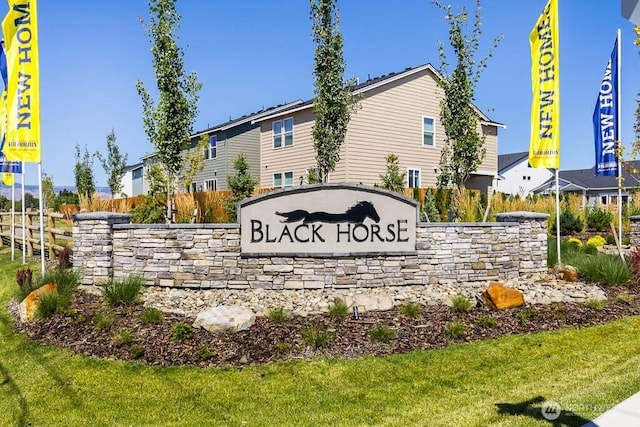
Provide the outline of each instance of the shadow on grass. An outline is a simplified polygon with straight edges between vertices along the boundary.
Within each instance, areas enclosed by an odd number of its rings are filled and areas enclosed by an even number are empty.
[[[16,418],[16,424],[20,426],[28,425],[27,417],[29,412],[26,400],[20,389],[15,382],[2,362],[0,360],[0,393],[7,386],[10,395],[14,395],[18,403],[19,412]]]
[[[537,420],[548,422],[555,427],[566,427],[582,426],[591,421],[569,411],[564,411],[554,402],[547,399],[542,396],[537,396],[533,398],[519,403],[495,403],[499,415],[527,416]]]

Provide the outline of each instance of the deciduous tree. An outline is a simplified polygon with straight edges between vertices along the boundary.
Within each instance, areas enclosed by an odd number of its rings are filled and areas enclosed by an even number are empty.
[[[148,4],[150,13],[150,23],[146,29],[152,45],[151,50],[158,94],[157,102],[154,101],[142,82],[138,81],[136,86],[143,103],[143,123],[145,132],[156,150],[156,156],[162,165],[166,175],[167,209],[167,220],[170,221],[172,217],[171,207],[178,176],[184,165],[182,151],[188,148],[194,122],[198,112],[199,91],[203,85],[197,80],[197,73],[185,74],[183,61],[184,55],[183,50],[178,45],[178,32],[181,16],[175,8],[176,0],[150,0]]]
[[[107,148],[107,152],[105,156],[98,152],[96,154],[108,178],[108,186],[110,190],[112,199],[112,201],[116,194],[120,194],[123,187],[122,179],[125,173],[128,154],[121,154],[119,146],[116,143],[116,136],[113,128],[106,138]]]
[[[75,150],[75,159],[76,161],[74,171],[76,190],[79,196],[89,198],[91,198],[96,189],[93,169],[94,155],[89,153],[86,146],[84,148],[84,153],[81,149],[79,145],[76,145]]]
[[[242,200],[251,196],[257,184],[257,180],[250,175],[249,170],[249,165],[244,154],[245,153],[240,153],[234,162],[234,168],[236,173],[227,177],[227,183],[231,193],[229,197],[225,201],[225,209],[229,217],[232,221],[235,219],[237,212],[237,203]]]
[[[399,159],[397,155],[393,153],[389,153],[386,157],[386,170],[385,174],[381,174],[379,175],[382,181],[382,187],[389,190],[397,192],[402,192],[405,186],[406,173],[400,173],[399,164]]]
[[[316,45],[313,76],[314,76],[314,92],[316,96],[313,106],[315,117],[312,133],[318,168],[320,182],[327,182],[328,174],[335,170],[336,165],[340,158],[340,149],[346,135],[347,127],[352,113],[357,106],[356,100],[350,88],[354,81],[344,82],[345,61],[343,55],[343,38],[339,30],[337,0],[311,0],[311,12],[313,40]]]

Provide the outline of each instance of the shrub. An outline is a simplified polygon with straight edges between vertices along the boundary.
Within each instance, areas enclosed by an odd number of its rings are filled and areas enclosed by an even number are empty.
[[[635,298],[635,296],[626,292],[621,292],[616,295],[616,299],[617,301],[625,304],[630,305],[634,302]]]
[[[469,312],[472,307],[472,302],[461,294],[457,294],[452,300],[452,307],[453,311],[458,312]]]
[[[303,337],[306,345],[316,350],[320,348],[325,347],[329,340],[331,336],[329,331],[318,326],[311,326],[303,329]]]
[[[201,360],[207,360],[212,358],[215,356],[215,352],[213,352],[207,347],[203,345],[202,345],[197,348],[197,352],[198,356]]]
[[[488,316],[483,316],[478,319],[477,324],[480,326],[484,328],[492,327],[496,326],[498,320],[494,317]]]
[[[584,227],[582,220],[578,217],[572,214],[570,210],[566,207],[562,209],[560,217],[560,234],[564,236],[572,234],[581,232]],[[552,229],[556,230],[556,221],[555,218],[552,225]]]
[[[107,304],[112,307],[124,305],[131,305],[135,303],[144,285],[144,279],[140,276],[131,276],[122,280],[112,280],[103,285],[100,290]]]
[[[580,274],[585,280],[614,286],[619,285],[624,285],[630,282],[633,277],[632,271],[628,264],[622,261],[618,256],[606,254],[598,254],[596,255],[584,256],[580,258],[576,257],[573,261],[573,265],[577,268]]]
[[[380,343],[388,343],[392,341],[395,337],[396,333],[393,329],[387,326],[383,325],[377,325],[369,329],[368,333],[372,341]]]
[[[608,301],[604,299],[600,299],[590,298],[586,300],[584,304],[589,308],[596,310],[600,310],[608,305]]]
[[[571,237],[566,240],[567,244],[571,245],[575,245],[576,248],[579,248],[583,246],[582,241],[579,239],[575,237]]]
[[[597,255],[598,253],[598,251],[597,246],[594,245],[590,243],[588,243],[582,248],[582,252],[585,254],[590,255]]]
[[[421,313],[422,311],[422,307],[420,304],[413,302],[410,303],[402,305],[399,309],[401,313],[409,317],[415,317]]]
[[[600,207],[596,206],[587,210],[586,215],[586,219],[587,227],[594,230],[599,231],[604,231],[608,230],[613,219],[613,214],[610,212]]]
[[[446,334],[450,337],[456,339],[462,337],[466,332],[467,328],[464,322],[460,321],[454,321],[446,324],[445,327]]]
[[[95,328],[99,330],[105,329],[110,327],[114,323],[115,319],[113,313],[109,312],[98,312],[94,317],[92,322]]]
[[[134,338],[134,332],[127,328],[121,328],[111,333],[111,338],[113,343],[118,346],[132,342]]]
[[[38,280],[38,287],[50,283],[56,283],[58,293],[64,300],[63,304],[67,304],[70,300],[73,293],[77,287],[82,274],[78,271],[69,269],[57,268],[53,268],[45,271],[45,275]]]
[[[51,316],[58,311],[58,307],[61,303],[59,294],[52,292],[42,293],[38,298],[38,302],[36,316],[39,318],[46,318]]]
[[[630,237],[623,237],[622,240],[621,245],[628,246],[632,245],[631,244],[631,242]]]
[[[161,324],[163,315],[162,311],[156,308],[152,307],[145,307],[141,314],[141,321],[146,324],[154,325]]]
[[[132,223],[149,224],[164,223],[166,220],[166,208],[161,199],[162,196],[142,195],[140,197],[141,201],[131,210],[132,218]]]
[[[516,313],[516,315],[522,324],[522,325],[526,325],[529,321],[537,319],[541,317],[542,316],[539,312],[532,308],[524,308],[522,309]]]
[[[283,307],[279,307],[268,312],[268,316],[271,321],[275,323],[282,323],[286,321],[288,319],[289,315],[284,309]]]
[[[194,334],[194,329],[190,324],[182,322],[178,322],[171,327],[171,333],[172,331],[171,340],[174,341],[178,341],[188,339],[192,339]]]
[[[585,244],[590,245],[592,245],[596,247],[600,247],[605,245],[606,243],[606,239],[599,235],[597,235],[588,239],[587,243]]]
[[[634,274],[636,277],[640,276],[640,249],[636,247],[631,250],[628,257],[627,258],[627,262],[631,270]]]
[[[59,268],[69,268],[72,266],[71,261],[71,250],[67,247],[65,247],[58,253],[57,258],[57,264]]]
[[[329,317],[336,318],[342,318],[347,316],[348,314],[348,308],[346,304],[342,301],[336,301],[334,304],[329,307],[328,312]]]
[[[28,268],[23,269],[18,269],[16,272],[16,281],[19,287],[22,288],[31,287],[33,282],[33,271]]]
[[[608,245],[615,245],[615,237],[613,235],[609,234],[605,237],[606,243]]]
[[[144,348],[138,345],[132,345],[130,349],[130,354],[129,352],[130,359],[134,360],[137,359],[141,358],[144,354]]]
[[[430,222],[440,222],[441,220],[440,214],[436,205],[436,199],[434,195],[430,189],[428,189],[425,194],[424,205],[423,210],[421,215],[421,219]]]

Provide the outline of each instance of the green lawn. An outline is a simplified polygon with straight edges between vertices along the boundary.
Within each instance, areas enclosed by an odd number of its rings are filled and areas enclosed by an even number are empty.
[[[0,425],[69,426],[160,425],[193,426],[216,425],[448,425],[527,425],[550,425],[542,417],[539,409],[543,401],[551,398],[577,414],[563,417],[564,425],[579,425],[629,396],[640,389],[640,317],[629,318],[603,326],[513,337],[383,358],[348,360],[317,359],[284,362],[238,369],[158,368],[128,362],[97,360],[39,344],[13,332],[6,304],[15,291],[14,274],[20,263],[11,263],[6,253],[0,256]]]

